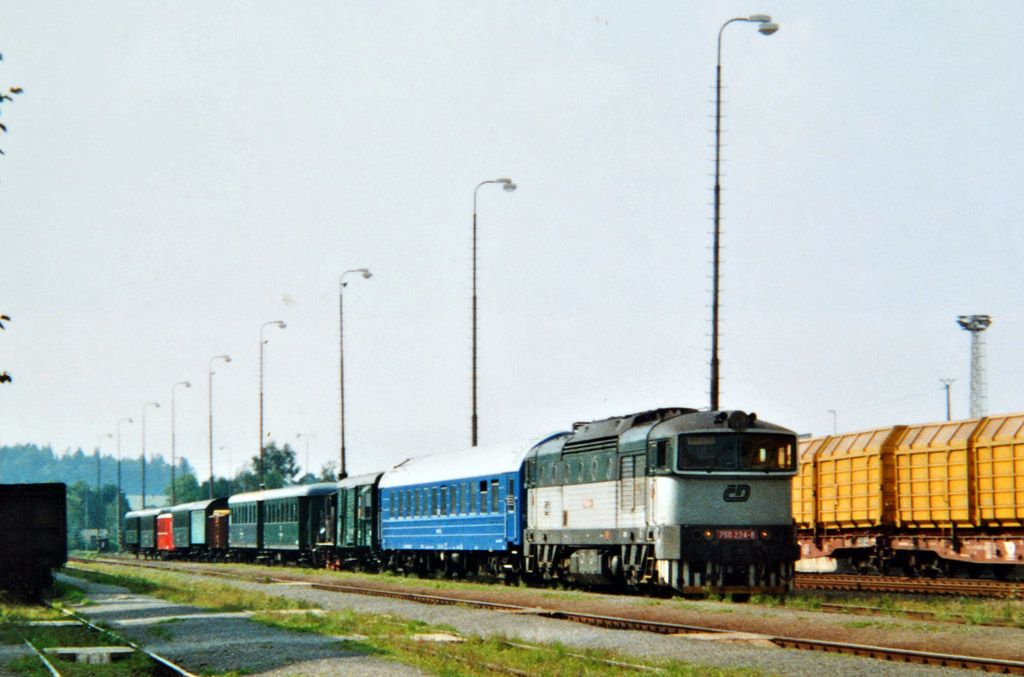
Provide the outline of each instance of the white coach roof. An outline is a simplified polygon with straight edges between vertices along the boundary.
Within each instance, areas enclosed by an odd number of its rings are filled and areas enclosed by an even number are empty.
[[[455,452],[448,452],[413,458],[403,462],[385,472],[379,483],[380,488],[396,487],[451,480],[457,480],[518,471],[528,451],[532,448],[533,443],[513,446],[509,445],[471,448]]]

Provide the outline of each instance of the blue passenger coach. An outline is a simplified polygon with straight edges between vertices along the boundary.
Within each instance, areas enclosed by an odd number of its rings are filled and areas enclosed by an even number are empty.
[[[483,573],[502,576],[518,575],[525,500],[522,465],[530,446],[481,448],[409,459],[384,474],[380,481],[381,547],[386,566],[394,570],[426,574],[440,570],[450,577]]]

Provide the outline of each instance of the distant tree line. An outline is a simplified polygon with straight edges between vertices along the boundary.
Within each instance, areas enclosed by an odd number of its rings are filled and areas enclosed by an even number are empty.
[[[50,482],[63,482],[68,486],[67,499],[68,543],[71,548],[95,547],[95,538],[105,530],[110,547],[116,546],[119,526],[117,480],[117,462],[116,457],[85,453],[82,449],[62,455],[55,454],[51,448],[32,445],[0,447],[0,483],[8,484]],[[318,474],[303,473],[297,464],[295,451],[286,443],[282,448],[272,441],[264,449],[264,479],[267,488],[279,488],[286,485],[330,481],[336,478],[333,464],[325,465]],[[199,482],[187,460],[181,457],[175,472],[175,499],[179,504],[209,498],[209,480]],[[220,497],[259,489],[259,458],[258,454],[232,478],[217,477],[214,481],[214,496]],[[141,495],[141,459],[122,459],[121,512],[142,507],[129,503],[128,497]],[[170,467],[160,455],[147,461],[147,494],[160,493],[171,503]],[[99,462],[100,486],[97,490],[97,458]]]
[[[97,480],[97,457],[95,452],[88,453],[81,449],[57,455],[51,447],[39,447],[35,445],[0,446],[0,483],[63,482],[70,485],[78,481],[82,481],[95,487]],[[162,493],[164,488],[169,486],[171,473],[170,466],[159,454],[146,460],[147,493]],[[141,495],[141,459],[137,456],[133,458],[123,455],[121,466],[121,486],[125,495]],[[100,455],[99,460],[100,481],[102,485],[111,484],[117,486],[117,458],[112,455]],[[181,458],[175,473],[188,474],[193,472],[187,459]]]

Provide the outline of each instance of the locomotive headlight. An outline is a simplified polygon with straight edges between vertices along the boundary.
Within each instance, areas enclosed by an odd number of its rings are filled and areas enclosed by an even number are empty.
[[[703,535],[706,540],[712,540],[714,535],[712,530],[711,529],[708,529],[704,530]]]
[[[763,530],[760,532],[760,536],[762,540],[769,540],[770,536],[770,532],[767,530]]]

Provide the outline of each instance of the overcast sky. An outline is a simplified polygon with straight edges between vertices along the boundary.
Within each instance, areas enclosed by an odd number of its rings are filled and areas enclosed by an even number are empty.
[[[206,476],[208,359],[229,353],[214,378],[216,474],[236,469],[257,451],[260,326],[281,319],[289,327],[266,329],[265,429],[273,439],[294,445],[304,466],[306,434],[314,471],[338,456],[338,279],[342,271],[368,266],[374,277],[353,279],[345,291],[346,414],[350,474],[372,471],[411,455],[465,447],[470,441],[470,297],[472,189],[482,180],[510,176],[520,188],[512,194],[487,185],[479,193],[480,444],[518,443],[585,421],[662,406],[708,407],[709,310],[715,46],[718,28],[730,17],[769,12],[781,29],[765,38],[750,24],[730,24],[724,37],[722,403],[808,434],[840,431],[945,418],[942,378],[953,378],[953,417],[968,417],[970,337],[955,324],[959,314],[988,313],[988,409],[993,413],[1024,410],[1022,222],[1024,211],[1024,46],[1013,2],[186,2],[58,2],[6,0],[0,22],[0,86],[20,85],[26,92],[2,107],[0,178],[0,312],[12,317],[0,339],[0,367],[15,378],[0,387],[0,444],[31,443],[112,452],[119,418],[125,456],[139,456],[145,402],[147,450],[170,458],[172,384],[190,380],[176,395],[177,450]]]

